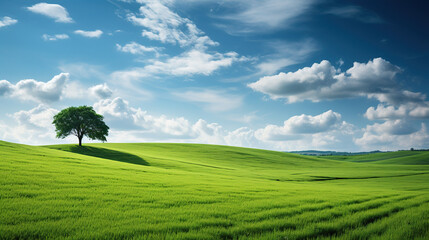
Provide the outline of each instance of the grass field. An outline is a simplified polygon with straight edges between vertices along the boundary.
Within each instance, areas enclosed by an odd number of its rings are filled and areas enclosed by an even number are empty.
[[[399,157],[379,154],[369,155],[362,158],[355,156],[349,159],[328,159],[278,152],[223,146],[188,144],[89,144],[81,148],[74,145],[60,145],[39,147],[15,144],[0,141],[0,239],[338,239],[429,239],[429,155],[405,154]]]
[[[429,151],[398,151],[396,152],[391,152],[368,154],[357,155],[337,156],[321,156],[321,158],[346,161],[353,162],[363,162],[385,164],[393,164],[416,165],[429,165]]]

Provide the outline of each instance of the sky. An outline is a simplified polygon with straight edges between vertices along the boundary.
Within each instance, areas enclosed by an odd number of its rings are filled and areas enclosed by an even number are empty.
[[[52,117],[66,107],[87,105],[103,116],[110,129],[107,142],[178,142],[228,145],[285,151],[306,150],[363,151],[429,148],[429,81],[428,77],[429,49],[428,2],[414,0],[406,1],[370,0],[350,1],[328,0],[135,0],[64,0],[48,1],[18,0],[12,1],[0,0],[0,140],[36,145],[78,142],[76,136],[56,139]]]

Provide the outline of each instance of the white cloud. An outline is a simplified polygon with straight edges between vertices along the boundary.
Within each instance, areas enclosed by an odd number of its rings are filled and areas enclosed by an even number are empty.
[[[410,111],[409,114],[411,117],[420,118],[429,118],[429,102],[426,102],[426,104],[422,106],[418,106]]]
[[[384,93],[376,93],[368,94],[369,99],[370,98],[374,98],[381,102],[389,104],[398,105],[404,103],[423,103],[426,97],[426,95],[421,93],[408,91],[406,90],[389,89],[389,91]],[[394,83],[391,87],[396,87]]]
[[[101,37],[101,36],[103,33],[104,32],[100,30],[88,31],[81,30],[77,30],[75,31],[74,32],[74,33],[85,37],[92,38],[97,38]]]
[[[73,20],[69,15],[66,9],[62,6],[58,4],[39,3],[29,7],[27,7],[27,9],[35,13],[41,14],[51,18],[55,19],[55,22],[69,23],[73,22]]]
[[[47,82],[39,82],[33,79],[28,79],[20,81],[14,85],[5,80],[0,81],[0,96],[6,96],[15,97],[24,100],[31,100],[37,102],[43,103],[47,103],[57,101],[61,98],[67,82],[69,78],[69,73],[60,73]]]
[[[337,81],[335,78],[336,71],[328,61],[324,60],[320,64],[316,63],[310,67],[306,67],[295,72],[284,73],[282,72],[277,75],[264,77],[255,82],[247,85],[254,90],[262,92],[269,95],[272,99],[285,98],[290,102],[302,101],[308,99],[317,101],[321,94],[316,95],[316,91],[320,91],[324,87],[328,87],[332,85]]]
[[[68,72],[73,78],[82,79],[92,79],[90,80],[97,79],[102,80],[107,78],[109,76],[104,72],[107,71],[100,66],[83,63],[69,63],[67,64],[63,64],[59,66],[59,69],[63,72]]]
[[[371,107],[366,110],[365,116],[370,120],[381,120],[379,119],[386,120],[404,119],[408,119],[415,118],[413,119],[425,118],[429,118],[429,101],[419,102],[413,102],[411,101],[405,104],[401,104],[397,107],[390,105],[387,106],[383,104],[378,104],[377,108]]]
[[[113,92],[107,85],[105,82],[104,84],[102,84],[96,85],[90,88],[89,89],[90,93],[95,96],[102,99],[110,98],[112,96]]]
[[[117,50],[122,52],[126,52],[128,53],[142,55],[148,52],[152,52],[159,56],[159,54],[160,48],[154,47],[147,47],[142,45],[135,42],[131,42],[123,46],[116,44]]]
[[[27,111],[23,110],[12,114],[7,114],[13,121],[10,125],[0,121],[0,139],[7,141],[30,144],[52,144],[56,142],[55,135],[55,129],[53,125],[52,126],[53,116],[59,111],[41,104],[34,108]]]
[[[144,0],[138,2],[144,5],[140,7],[139,17],[134,14],[128,14],[127,19],[134,24],[145,28],[142,32],[142,36],[146,37],[152,40],[157,40],[166,43],[176,44],[177,43],[181,46],[197,45],[201,46],[214,46],[218,44],[206,36],[203,36],[204,33],[189,19],[180,17],[180,16],[172,11],[165,5],[165,1],[160,1]]]
[[[11,83],[6,80],[0,80],[0,96],[2,96],[9,95],[14,89],[14,85],[11,84]]]
[[[153,63],[142,68],[135,68],[130,70],[118,71],[112,73],[112,79],[130,80],[134,80],[150,76],[156,74],[164,74],[177,76],[201,74],[207,76],[211,74],[219,68],[231,66],[233,62],[241,61],[237,53],[231,52],[223,54],[219,53],[208,53],[204,51],[195,49],[192,49],[178,56],[170,58],[165,61],[154,61]]]
[[[0,19],[0,28],[3,27],[15,24],[19,21],[17,20],[7,16],[4,16],[4,17]]]
[[[372,107],[368,108],[364,116],[370,120],[385,119],[383,120],[394,119],[398,119],[403,118],[407,116],[408,110],[406,106],[405,105],[399,106],[401,107],[396,108],[393,106],[387,106],[380,104],[376,108]]]
[[[193,102],[198,104],[202,104],[206,110],[216,112],[227,111],[238,108],[242,105],[243,101],[243,97],[241,96],[225,93],[224,91],[220,91],[204,89],[200,89],[198,90],[193,90],[183,91],[172,93],[176,96],[186,101]]]
[[[97,113],[103,114],[107,114],[115,117],[126,118],[131,116],[134,111],[129,107],[129,103],[118,96],[117,98],[113,99],[109,99],[101,100],[98,102],[94,104],[94,109],[95,109]]]
[[[408,149],[412,147],[426,147],[429,140],[429,135],[428,135],[426,127],[424,123],[422,123],[420,129],[417,128],[408,122],[401,120],[392,120],[381,123],[383,124],[376,123],[372,125],[368,125],[364,130],[363,136],[354,140],[355,143],[361,147],[366,150],[371,150],[378,149],[383,150],[404,149]]]
[[[171,138],[188,138],[192,133],[191,129],[192,127],[188,120],[182,117],[176,118],[168,118],[163,115],[157,117],[149,114],[139,108],[133,108],[129,107],[129,103],[118,96],[118,98],[101,100],[94,104],[94,108],[98,113],[106,115],[106,120],[117,126],[116,120],[120,119],[122,121],[121,125],[129,125],[127,126],[122,126],[122,128],[145,130],[149,136],[156,137],[168,136]]]
[[[346,6],[342,7],[335,7],[325,12],[329,14],[335,15],[340,17],[353,19],[366,23],[383,23],[384,21],[376,14],[369,11],[358,6]]]
[[[316,101],[346,98],[361,96],[373,97],[376,94],[382,94],[395,93],[398,86],[394,79],[397,74],[401,72],[400,68],[381,58],[376,58],[365,63],[361,63],[355,62],[351,68],[344,72],[334,68],[329,61],[324,60],[320,63],[316,63],[309,67],[302,68],[295,72],[282,73],[272,76],[268,76],[261,78],[256,82],[247,85],[254,90],[267,94],[273,99],[285,98],[289,103],[307,100]]]
[[[223,19],[232,20],[242,24],[235,28],[230,25],[223,26],[228,33],[243,33],[267,31],[288,27],[291,23],[296,21],[298,17],[302,15],[310,9],[317,1],[311,0],[302,0],[298,1],[290,0],[234,0],[222,5],[224,6],[239,9],[234,13],[222,16]]]
[[[28,111],[22,110],[13,114],[13,118],[21,125],[24,125],[28,127],[37,128],[41,128],[41,129],[45,128],[54,130],[52,123],[53,119],[53,116],[59,112],[58,110],[51,108],[48,107],[42,104],[41,104],[36,107]]]
[[[187,52],[186,52],[179,56],[168,59],[166,62],[156,61],[151,65],[145,67],[145,69],[152,73],[165,73],[173,75],[190,75],[197,74],[210,75],[214,71],[221,67],[230,66],[233,62],[238,60],[238,54],[234,52],[224,53],[226,54],[217,53],[211,54],[195,49],[193,49]]]
[[[268,125],[264,128],[257,131],[256,134],[259,139],[275,141],[294,140],[302,138],[302,134],[313,134],[322,132],[326,132],[335,128],[340,128],[343,123],[341,120],[341,115],[330,110],[319,115],[314,116],[308,115],[303,114],[298,116],[294,116],[285,121],[283,126],[272,125]]]
[[[282,68],[302,62],[306,57],[317,49],[316,45],[313,40],[309,39],[299,42],[285,42],[277,41],[269,43],[268,46],[273,49],[275,53],[265,56],[265,60],[257,65],[257,69],[259,70],[259,74],[273,74]]]
[[[188,142],[214,144],[224,144],[237,146],[262,148],[279,150],[283,151],[288,150],[298,150],[319,148],[334,150],[339,142],[350,148],[347,144],[353,143],[351,135],[355,134],[355,130],[354,126],[341,120],[341,115],[330,110],[317,116],[304,115],[294,116],[285,121],[283,126],[268,125],[267,127],[254,130],[247,127],[242,127],[231,131],[224,129],[219,123],[210,123],[202,119],[193,122],[183,117],[168,117],[164,115],[156,116],[149,113],[139,108],[130,107],[129,102],[119,97],[118,98],[101,100],[94,105],[94,109],[99,113],[104,115],[106,122],[113,129],[109,135],[109,141],[128,142],[132,141],[135,142],[150,141],[161,142]]]
[[[68,39],[70,37],[66,34],[57,34],[53,35],[43,34],[42,37],[45,41],[52,41]]]

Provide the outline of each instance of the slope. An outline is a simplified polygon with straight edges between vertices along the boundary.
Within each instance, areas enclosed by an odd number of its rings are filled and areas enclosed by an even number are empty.
[[[395,152],[389,152],[369,154],[358,155],[338,156],[322,156],[319,158],[327,159],[348,161],[349,162],[363,162],[385,164],[390,164],[413,165],[429,165],[429,151],[399,151]]]
[[[429,211],[428,169],[423,166],[403,166],[399,169],[388,165],[361,164],[321,159],[261,150],[208,145],[168,144],[92,144],[83,149],[77,149],[70,145],[39,147],[0,142],[0,239],[40,238],[47,239],[252,239],[310,239],[314,238],[365,239],[376,236],[386,239],[398,239],[425,238],[429,236],[427,215]]]

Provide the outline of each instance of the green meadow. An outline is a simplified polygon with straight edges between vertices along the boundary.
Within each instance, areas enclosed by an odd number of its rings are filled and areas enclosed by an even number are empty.
[[[87,144],[82,147],[73,145],[33,146],[16,144],[0,141],[0,239],[289,239],[429,239],[429,152],[408,151],[357,156],[313,157],[273,151],[213,145],[149,143],[135,144]]]

